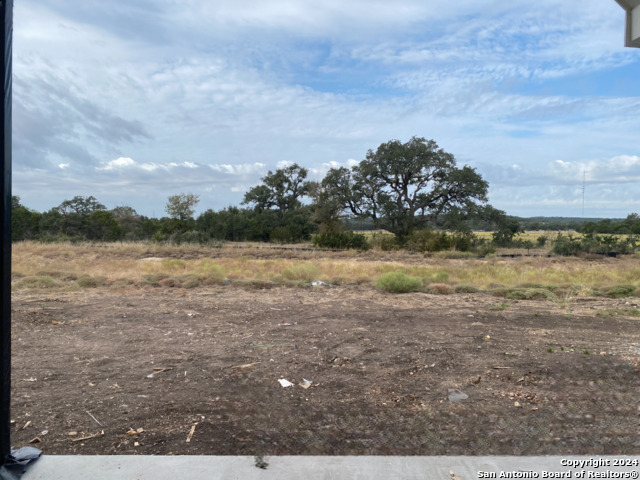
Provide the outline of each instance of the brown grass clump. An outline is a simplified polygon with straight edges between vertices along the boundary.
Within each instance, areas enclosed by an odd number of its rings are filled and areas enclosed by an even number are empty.
[[[450,286],[442,283],[432,283],[427,286],[426,292],[429,293],[443,295],[448,295],[454,293],[454,289]]]

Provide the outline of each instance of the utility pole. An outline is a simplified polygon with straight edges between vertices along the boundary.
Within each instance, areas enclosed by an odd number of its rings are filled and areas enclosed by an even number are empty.
[[[2,253],[0,257],[1,312],[0,325],[0,465],[2,465],[11,453],[10,434],[11,347],[11,217],[12,195],[11,189],[12,155],[12,48],[13,20],[13,0],[0,0],[0,20],[2,24],[2,34],[0,39],[1,71],[3,82],[3,96],[0,105],[0,147],[2,178],[0,184],[0,221],[2,233]]]
[[[586,170],[583,169],[583,177],[582,196],[582,219],[584,219],[585,203],[585,195],[586,175]]]

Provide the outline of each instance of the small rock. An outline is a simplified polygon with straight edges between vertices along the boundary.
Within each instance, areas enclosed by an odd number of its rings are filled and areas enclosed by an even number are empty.
[[[515,400],[514,405],[516,408],[521,408],[521,404],[517,401],[516,402]]]

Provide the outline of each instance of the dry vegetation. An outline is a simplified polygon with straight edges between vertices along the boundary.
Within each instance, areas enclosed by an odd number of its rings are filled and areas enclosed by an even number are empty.
[[[195,245],[177,246],[140,243],[98,244],[48,244],[25,242],[13,245],[13,288],[74,290],[99,286],[121,289],[159,287],[164,288],[194,288],[211,285],[230,285],[254,288],[269,288],[275,286],[303,287],[315,280],[337,285],[362,284],[394,291],[384,285],[390,280],[413,285],[407,291],[421,290],[440,294],[485,290],[499,296],[530,299],[541,298],[564,301],[571,297],[588,295],[637,296],[639,291],[640,268],[637,257],[588,259],[571,257],[469,258],[449,258],[408,253],[403,251],[385,252],[374,250],[367,252],[346,251],[338,252],[317,251],[307,246],[276,247],[264,244],[225,244],[218,248]]]

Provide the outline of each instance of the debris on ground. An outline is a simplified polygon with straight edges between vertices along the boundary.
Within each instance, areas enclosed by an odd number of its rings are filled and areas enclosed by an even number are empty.
[[[449,389],[448,394],[448,398],[450,402],[455,403],[456,403],[469,398],[469,396],[463,392],[457,389]]]

